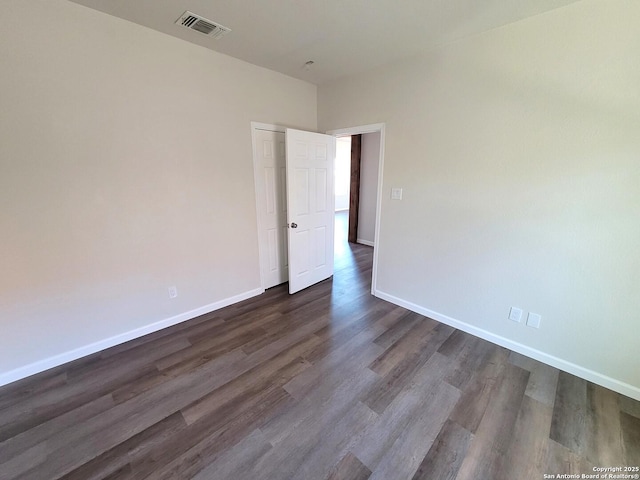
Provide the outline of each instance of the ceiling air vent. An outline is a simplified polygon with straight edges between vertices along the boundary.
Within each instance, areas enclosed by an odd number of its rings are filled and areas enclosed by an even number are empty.
[[[213,38],[218,39],[231,31],[230,29],[221,25],[206,19],[189,11],[185,11],[183,15],[174,23],[196,31]]]

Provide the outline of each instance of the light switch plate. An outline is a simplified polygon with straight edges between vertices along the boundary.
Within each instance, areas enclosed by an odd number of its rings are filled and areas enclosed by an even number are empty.
[[[403,189],[401,188],[392,188],[391,191],[391,199],[396,200],[402,200],[403,193]]]

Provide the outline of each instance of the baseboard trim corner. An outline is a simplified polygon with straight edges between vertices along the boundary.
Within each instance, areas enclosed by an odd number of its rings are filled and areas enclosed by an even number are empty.
[[[358,244],[362,244],[368,246],[373,247],[375,246],[374,242],[367,240],[359,238],[357,238],[356,241]]]
[[[155,322],[69,351],[58,354],[0,374],[0,387],[64,364],[126,342],[200,316],[264,293],[264,289],[256,288],[228,298]]]
[[[493,343],[556,368],[634,399],[640,401],[640,388],[560,358],[522,344],[459,320],[429,309],[379,290],[374,290],[373,295],[381,299],[402,307]]]

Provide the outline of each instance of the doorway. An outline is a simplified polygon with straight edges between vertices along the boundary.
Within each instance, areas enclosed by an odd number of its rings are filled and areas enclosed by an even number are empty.
[[[384,150],[384,144],[385,124],[380,123],[328,131],[327,134],[337,136],[337,152],[339,148],[339,143],[342,138],[348,138],[350,147],[348,151],[350,156],[349,200],[348,215],[345,210],[337,208],[335,227],[336,232],[335,245],[335,256],[337,262],[341,257],[346,261],[351,249],[346,241],[374,247],[371,289],[373,295],[376,289],[378,244],[379,246],[379,228]],[[338,178],[336,178],[336,188],[338,188]],[[335,205],[339,205],[337,196]],[[336,163],[336,170],[340,167]]]
[[[348,241],[373,247],[375,243],[375,225],[377,206],[377,192],[378,184],[381,132],[371,132],[369,133],[338,137],[336,142],[335,181],[335,191],[336,215],[340,217],[344,216],[348,217]]]
[[[332,276],[334,263],[334,163],[336,138],[329,135],[252,122],[252,133],[254,176],[261,286],[266,289],[288,281],[289,293],[294,293]]]
[[[259,253],[261,282],[263,290],[288,280],[286,268],[271,276],[264,273],[275,264],[287,265],[287,210],[286,202],[287,194],[286,169],[283,160],[286,150],[286,142],[282,136],[286,129],[281,126],[251,122],[254,159],[254,173],[259,236]],[[367,165],[375,174],[373,181],[367,176],[366,186],[362,182],[360,186],[364,188],[363,195],[367,195],[367,199],[362,202],[364,209],[359,212],[358,219],[364,218],[364,224],[370,227],[355,239],[359,243],[371,246],[378,244],[379,219],[384,143],[384,124],[376,124],[331,131],[326,134],[336,137],[373,134],[374,142],[365,142],[365,154],[370,144]],[[262,149],[257,149],[257,137],[261,135],[260,131],[268,131],[274,140],[273,155],[274,160],[273,171],[274,183],[278,187],[269,192],[265,191],[262,175],[256,175],[258,151],[262,156]],[[267,203],[273,206],[278,213],[276,222],[271,230],[273,234],[265,235],[261,224],[265,222],[261,214],[264,209],[264,199],[271,200]],[[372,293],[376,290],[377,249],[374,249],[374,257],[372,277]],[[333,245],[340,245],[336,240]],[[285,262],[278,262],[279,258]]]

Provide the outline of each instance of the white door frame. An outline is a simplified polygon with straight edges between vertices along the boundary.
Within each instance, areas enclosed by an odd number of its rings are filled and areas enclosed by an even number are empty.
[[[376,197],[376,214],[375,219],[374,248],[372,274],[371,293],[375,296],[377,289],[377,277],[378,255],[380,244],[380,221],[382,197],[381,195],[383,183],[383,172],[385,144],[385,133],[386,123],[373,124],[330,130],[326,132],[328,135],[339,136],[355,135],[380,132],[380,147],[378,171],[378,181]]]
[[[265,281],[262,269],[262,261],[267,253],[264,251],[264,247],[260,240],[261,224],[262,220],[260,214],[260,206],[257,194],[259,189],[258,184],[258,168],[257,159],[256,130],[265,130],[274,132],[285,133],[286,129],[287,128],[279,125],[256,122],[251,121],[252,148],[254,176],[254,194],[255,200],[258,235],[259,259],[260,280],[261,288],[264,292],[265,288]]]

